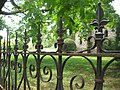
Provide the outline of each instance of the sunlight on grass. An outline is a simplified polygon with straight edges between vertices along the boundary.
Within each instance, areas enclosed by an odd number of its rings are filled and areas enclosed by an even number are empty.
[[[94,73],[92,68],[88,61],[81,57],[73,57],[69,59],[65,66],[63,74],[63,81],[64,89],[66,90],[70,90],[70,81],[73,76],[78,75],[78,76],[75,80],[73,85],[74,85],[77,83],[80,85],[81,85],[81,79],[78,77],[81,76],[85,79],[85,85],[83,89],[81,90],[93,90],[94,84]],[[120,83],[119,85],[120,79],[120,73],[117,71],[119,70],[117,66],[116,68],[116,63],[119,63],[115,61],[112,65],[110,65],[105,75],[105,77],[104,90],[120,90]],[[50,82],[42,82],[42,81],[40,82],[41,90],[55,90],[56,84],[56,67],[54,63],[54,62],[50,56],[46,56],[43,60],[41,66],[41,74],[42,76],[46,81],[49,77],[49,75],[44,75],[43,71],[43,67],[45,66],[49,66],[52,70],[52,80],[51,78]],[[36,66],[36,61],[35,61],[33,56],[29,56],[27,63],[27,76],[31,89],[32,90],[36,90],[37,86],[37,81],[35,77],[35,79],[30,76],[29,66],[32,64]],[[23,74],[23,69],[21,73],[18,73],[17,79],[18,84],[16,85],[19,85],[21,79]],[[103,67],[111,58],[109,57],[104,57],[103,60]],[[94,57],[87,57],[91,59],[94,64],[96,64],[96,58]],[[22,58],[20,55],[18,62],[23,63]],[[20,87],[20,90],[23,90],[23,80],[22,83]],[[33,73],[32,71],[33,77],[36,73],[36,71],[35,70]],[[66,57],[67,59],[67,56],[64,56],[63,59],[64,61]],[[75,89],[75,85],[74,88],[74,90],[76,90],[78,89]],[[14,76],[13,77],[14,79]]]

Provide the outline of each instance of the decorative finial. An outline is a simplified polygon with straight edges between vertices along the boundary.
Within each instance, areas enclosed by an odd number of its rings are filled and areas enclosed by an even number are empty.
[[[40,54],[41,50],[42,48],[43,50],[43,45],[41,45],[42,41],[41,36],[42,38],[42,35],[40,29],[41,22],[37,22],[38,28],[38,32],[36,36],[37,37],[37,41],[35,46],[35,50],[36,48],[38,53],[39,52]]]
[[[58,31],[58,34],[59,38],[62,38],[63,34],[65,30],[63,30],[63,25],[62,20],[62,16],[60,16],[59,27],[60,27]]]
[[[96,16],[99,22],[101,21],[104,15],[103,9],[102,9],[100,1],[98,4],[98,8],[96,12]]]
[[[25,28],[24,39],[24,45],[23,46],[24,52],[26,52],[28,48],[27,41],[27,33]]]
[[[94,28],[98,30],[98,32],[102,32],[102,30],[104,27],[109,21],[108,19],[103,18],[104,14],[103,10],[101,6],[101,3],[99,1],[98,6],[98,10],[97,8],[96,14],[97,20],[92,21],[91,24],[92,25],[96,27]]]
[[[58,42],[54,44],[56,45],[54,45],[56,49],[57,45],[58,45],[58,49],[57,52],[62,53],[62,47],[64,43],[64,40],[62,39],[63,33],[66,31],[63,29],[62,16],[60,16],[59,25],[59,29],[57,31],[59,37],[57,41]]]

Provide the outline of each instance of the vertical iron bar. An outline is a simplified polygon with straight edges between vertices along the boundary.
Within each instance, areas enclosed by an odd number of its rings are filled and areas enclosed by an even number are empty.
[[[104,83],[102,72],[102,56],[97,56],[97,72],[95,77],[95,81],[96,89],[94,90],[102,90],[103,88],[103,81]],[[103,36],[102,32],[98,32],[97,34],[96,32],[96,40],[97,46],[96,44],[97,49],[97,53],[102,53],[101,48],[101,41],[103,37]]]
[[[104,13],[101,7],[101,3],[98,3],[98,8],[97,13],[98,17],[97,15],[98,19],[98,31],[95,35],[96,37],[96,41],[97,45],[96,43],[97,51],[97,53],[102,53],[101,48],[101,41],[103,37],[104,33],[103,35],[102,28],[100,23],[102,20],[103,15],[104,17]],[[97,71],[95,79],[96,86],[96,90],[102,90],[103,88],[103,82],[104,82],[102,74],[102,56],[97,56]]]
[[[1,55],[2,53],[2,49],[1,44],[2,36],[0,36],[0,78],[2,78],[2,74],[1,76],[2,72],[2,59]]]
[[[40,55],[39,54],[37,55],[37,90],[40,90]],[[38,52],[39,53],[39,52]]]
[[[26,68],[26,55],[24,51],[24,56],[23,61],[24,59],[23,63],[23,67],[24,71],[23,69],[24,79],[24,90],[26,90],[26,80],[27,82],[26,70],[27,66]]]
[[[7,67],[6,68],[8,68],[8,42],[9,42],[8,37],[9,37],[9,30],[7,29],[7,43],[6,43],[6,56],[5,57],[6,57]],[[8,87],[8,81],[7,80],[5,82],[6,83],[6,89],[8,89],[7,87]],[[8,75],[9,71],[7,71],[7,73],[6,73],[6,79],[7,79],[7,75]],[[8,70],[8,69],[7,69]]]
[[[14,51],[15,49],[14,53],[15,63],[15,83],[14,81],[15,85],[14,90],[17,90],[17,63],[18,55],[17,50],[18,50],[17,37],[17,31],[16,34],[15,44]]]
[[[10,70],[11,62],[10,64],[11,52],[10,39],[9,30],[8,32],[8,54],[7,55],[8,59],[7,57],[8,61],[8,90],[10,90]]]
[[[37,40],[36,47],[38,55],[37,53],[37,59],[36,63],[37,65],[37,90],[40,90],[40,75],[41,77],[40,72],[40,65],[41,61],[40,56],[42,44],[41,46],[41,36],[42,36],[40,32],[40,22],[38,22],[38,33],[36,37],[37,37]]]
[[[38,54],[37,57],[37,90],[40,90],[40,54]],[[37,51],[38,53],[42,52],[40,50],[39,44],[40,46],[40,25],[38,25],[38,36],[37,37],[38,41],[37,45],[38,43]]]
[[[101,47],[102,48],[101,44],[103,37],[104,33],[103,35],[103,30],[102,29],[104,28],[104,24],[105,25],[110,21],[107,19],[103,18],[104,14],[103,10],[101,6],[101,4],[99,1],[98,6],[96,13],[97,20],[95,20],[90,24],[96,27],[94,28],[98,30],[95,34],[95,39],[96,39],[95,43],[96,41],[97,53],[102,53]],[[102,90],[103,88],[103,81],[104,83],[103,77],[105,76],[102,75],[103,71],[102,64],[102,56],[97,56],[97,68],[96,69],[97,71],[95,75],[95,85],[94,90]]]
[[[58,71],[57,74],[58,72],[57,78],[58,80],[58,84],[57,87],[58,85],[57,90],[64,90],[63,87],[63,81],[62,83],[63,78],[62,65],[62,55],[59,55],[58,62]]]
[[[5,71],[6,64],[6,60],[5,56],[6,58],[5,46],[5,40],[4,38],[3,49],[3,74],[4,82],[3,87],[5,88],[6,83],[5,76],[6,76]]]
[[[58,32],[58,35],[59,37],[57,41],[58,47],[58,56],[59,54],[58,59],[58,64],[57,77],[57,83],[56,90],[64,90],[63,85],[63,74],[62,67],[63,69],[62,60],[62,48],[64,40],[62,38],[64,30],[63,31],[62,22],[62,17],[60,17],[60,28]]]
[[[27,34],[25,29],[25,32],[24,35],[25,33],[24,40],[23,52],[24,50],[23,55],[23,72],[24,84],[24,90],[26,90],[27,80],[27,69],[26,71],[27,67],[27,64],[26,66],[27,62],[27,56],[26,55],[28,46],[27,43]]]

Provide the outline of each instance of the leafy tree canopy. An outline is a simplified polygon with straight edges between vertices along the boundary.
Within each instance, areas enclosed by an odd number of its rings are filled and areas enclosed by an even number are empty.
[[[1,16],[0,19],[0,30],[2,30],[6,28],[7,30],[8,28],[8,26],[6,24],[4,18],[3,20],[3,16]]]
[[[96,17],[95,12],[97,8],[97,5],[99,0],[21,0],[25,3],[21,3],[20,7],[21,7],[27,12],[24,12],[22,21],[20,22],[21,24],[19,29],[17,30],[21,32],[21,30],[27,29],[28,33],[28,36],[32,37],[33,42],[35,41],[36,37],[36,35],[38,27],[37,22],[41,23],[40,28],[41,26],[41,32],[43,35],[43,36],[48,38],[48,39],[54,36],[56,31],[58,28],[59,23],[58,23],[60,15],[61,16],[63,17],[63,21],[65,30],[67,30],[66,35],[69,34],[73,34],[79,31],[81,33],[81,37],[86,37],[88,32],[93,29],[90,25],[90,22],[94,20]],[[118,21],[119,15],[115,14],[115,11],[111,5],[111,2],[115,0],[101,0],[101,4],[105,13],[105,15],[104,17],[109,19],[110,21],[111,22],[107,25],[112,28]]]

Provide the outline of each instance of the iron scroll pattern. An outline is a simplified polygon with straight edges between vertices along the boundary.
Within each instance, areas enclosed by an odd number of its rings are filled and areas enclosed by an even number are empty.
[[[80,56],[86,59],[89,63],[93,69],[95,75],[95,79],[94,90],[102,90],[103,88],[104,76],[105,72],[110,64],[114,61],[118,59],[120,59],[120,52],[118,51],[109,51],[104,49],[103,46],[104,41],[109,39],[104,38],[103,30],[104,26],[110,21],[107,19],[103,18],[104,14],[103,9],[102,11],[101,5],[102,4],[98,3],[98,8],[96,12],[97,19],[92,22],[91,25],[95,26],[95,28],[97,31],[95,34],[95,36],[90,36],[88,39],[89,42],[93,37],[94,41],[94,45],[91,47],[85,50],[73,52],[69,52],[69,53],[62,52],[62,47],[64,44],[64,39],[62,38],[65,30],[63,28],[62,17],[60,17],[60,27],[58,31],[58,37],[59,35],[56,45],[55,43],[55,47],[57,47],[57,51],[55,52],[43,52],[41,49],[44,47],[41,44],[41,38],[42,36],[40,30],[40,23],[38,23],[38,28],[37,41],[35,47],[36,50],[34,51],[28,51],[27,39],[27,33],[25,29],[24,37],[24,41],[23,50],[21,51],[19,51],[18,46],[18,39],[17,41],[18,36],[16,32],[16,36],[14,49],[12,52],[11,48],[9,34],[8,35],[8,41],[6,46],[5,43],[5,39],[3,45],[1,44],[2,37],[0,37],[0,79],[2,79],[2,86],[7,90],[19,90],[22,86],[23,90],[32,90],[31,87],[28,77],[29,77],[27,73],[28,72],[30,73],[30,77],[31,77],[34,79],[36,79],[36,90],[41,90],[41,88],[42,84],[39,82],[47,82],[51,81],[53,73],[52,74],[52,70],[50,67],[46,66],[43,67],[43,73],[42,75],[41,70],[42,61],[44,61],[44,58],[49,55],[52,59],[56,68],[56,85],[55,90],[64,90],[63,79],[63,75],[64,69],[68,60],[70,60],[71,57],[76,56]],[[84,88],[85,83],[84,78],[80,75],[76,75],[72,77],[70,81],[70,90],[74,90],[73,85],[74,80],[79,76],[81,79],[81,87],[77,82],[75,85],[77,89],[81,89]],[[112,59],[102,68],[102,57],[103,57],[106,56],[115,57]],[[94,63],[86,56],[93,56],[97,57],[97,65],[92,64]],[[35,65],[33,64],[27,65],[28,63],[30,55],[31,56],[35,57],[34,58]],[[92,49],[96,49],[96,53],[85,53],[88,51],[94,50]],[[19,83],[17,82],[18,80],[18,74],[21,74],[22,76]],[[48,75],[50,76],[46,78],[48,79],[44,79],[43,74],[46,75]],[[67,56],[68,57],[64,60],[63,61],[63,56]],[[21,56],[21,61],[18,60],[19,56]],[[10,60],[12,59],[13,56],[14,58],[14,60]],[[7,48],[4,47],[7,46]],[[57,59],[56,57],[57,55]]]

